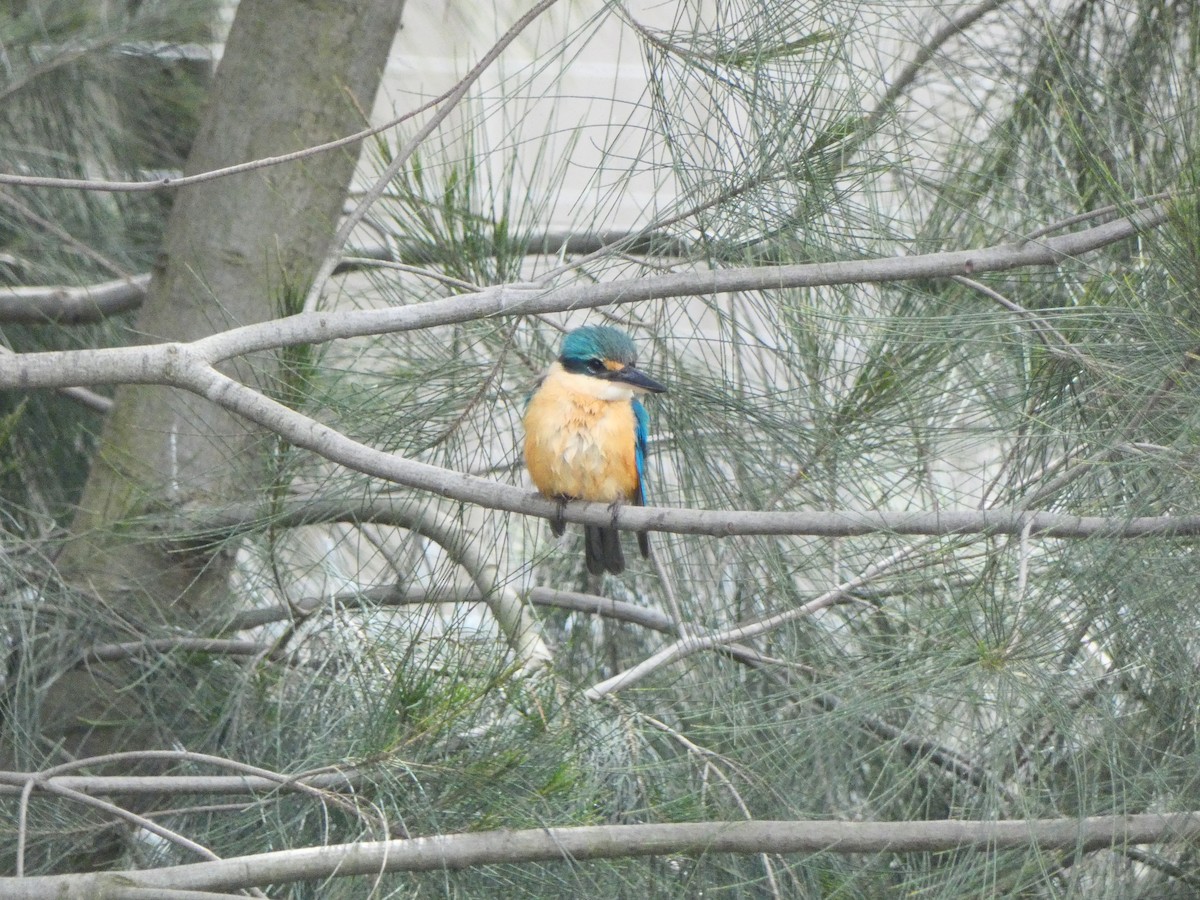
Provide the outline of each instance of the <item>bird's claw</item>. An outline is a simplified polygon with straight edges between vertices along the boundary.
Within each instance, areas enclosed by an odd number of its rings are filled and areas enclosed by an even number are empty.
[[[557,536],[561,536],[565,530],[565,514],[568,498],[564,496],[559,496],[555,498],[557,503],[557,510],[555,518],[551,522],[552,533]]]

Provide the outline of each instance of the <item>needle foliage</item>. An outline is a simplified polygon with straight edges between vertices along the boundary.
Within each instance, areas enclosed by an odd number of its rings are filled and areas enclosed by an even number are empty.
[[[289,774],[346,770],[355,790],[332,799],[282,791],[229,801],[177,796],[149,808],[155,819],[224,856],[361,840],[560,825],[753,819],[923,820],[1036,819],[1200,810],[1195,539],[1115,535],[1128,518],[1195,513],[1200,273],[1198,7],[1172,0],[990,4],[955,30],[944,27],[969,9],[906,2],[571,4],[529,31],[397,173],[357,230],[322,309],[410,306],[499,284],[583,285],[675,273],[698,276],[693,295],[547,316],[497,316],[292,351],[271,396],[363,443],[406,458],[521,486],[520,422],[528,392],[571,326],[612,322],[633,334],[642,368],[670,389],[650,401],[649,505],[722,510],[1029,510],[1109,517],[1114,532],[1084,539],[1015,534],[717,536],[653,533],[653,555],[618,578],[587,576],[578,526],[556,541],[545,521],[418,496],[269,440],[263,488],[236,511],[176,510],[126,526],[130,535],[216,543],[237,558],[228,604],[202,635],[253,642],[250,653],[159,643],[136,654],[139,678],[117,687],[152,725],[156,748],[185,747]],[[506,865],[273,886],[270,896],[1185,897],[1200,891],[1200,870],[1192,847],[1167,840],[1154,846],[914,853],[678,856]],[[96,420],[67,398],[13,393],[0,398],[0,594],[10,655],[3,725],[13,767],[30,772],[65,762],[39,717],[38,692],[102,643],[183,637],[170,618],[142,623],[56,582],[53,540],[83,482],[55,467],[85,468]],[[138,116],[84,118],[105,94],[112,48],[162,26],[186,41],[194,20],[156,3],[104,23],[34,4],[0,16],[0,154],[5,170],[77,175],[142,171],[145,146],[164,143]],[[0,278],[3,284],[84,283],[150,264],[160,200],[0,188]],[[710,270],[907,256],[1032,242],[1142,211],[1163,209],[1158,227],[1059,265],[933,278],[712,294],[701,287]],[[26,825],[0,824],[0,862],[38,872],[82,869],[100,836],[121,828],[120,868],[192,861],[178,845],[35,794]],[[532,675],[483,601],[548,589],[597,594],[660,613],[660,628],[549,605],[536,607],[552,662]],[[775,617],[778,625],[661,666],[599,702],[590,691],[677,641]],[[132,341],[121,321],[89,329],[0,327],[13,350]],[[405,125],[363,154],[363,180],[378,178],[416,127]],[[3,199],[17,198],[93,252],[75,252]],[[162,130],[185,129],[193,108],[174,94]],[[195,761],[172,761],[160,774],[208,773]],[[54,106],[46,99],[65,82],[80,90]],[[796,610],[850,583],[812,615]],[[400,90],[398,110],[424,99]]]

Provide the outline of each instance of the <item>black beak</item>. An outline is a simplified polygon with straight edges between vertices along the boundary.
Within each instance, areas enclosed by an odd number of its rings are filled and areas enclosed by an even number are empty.
[[[643,392],[654,393],[665,393],[668,389],[633,366],[627,366],[617,371],[612,375],[611,380],[625,384]]]

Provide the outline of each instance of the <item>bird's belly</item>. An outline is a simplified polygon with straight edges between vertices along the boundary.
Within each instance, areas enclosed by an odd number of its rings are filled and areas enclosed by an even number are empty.
[[[638,480],[635,455],[635,439],[630,410],[628,427],[616,416],[611,421],[600,420],[585,426],[577,426],[572,422],[550,429],[537,428],[537,422],[527,422],[526,461],[532,480],[540,492],[549,496],[560,496],[608,503],[631,500],[637,494]]]

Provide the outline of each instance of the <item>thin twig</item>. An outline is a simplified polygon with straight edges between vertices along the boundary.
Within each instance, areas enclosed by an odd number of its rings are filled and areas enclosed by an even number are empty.
[[[921,70],[945,43],[959,35],[984,16],[1004,5],[1008,0],[987,0],[980,4],[967,10],[957,17],[948,22],[917,50],[910,62],[902,69],[878,103],[868,115],[860,132],[864,136],[872,133],[886,114],[894,107],[897,100],[915,81]]]
[[[37,788],[103,811],[126,821],[211,861],[220,858],[206,847],[180,834],[145,817],[103,799],[55,783],[39,774],[26,775],[5,772],[0,774],[0,781],[10,784],[32,782]]]
[[[685,637],[680,639],[634,666],[591,687],[584,694],[589,700],[597,701],[616,691],[629,688],[659,669],[702,650],[713,649],[757,636],[796,619],[807,616],[840,602],[856,589],[881,575],[888,573],[930,542],[921,542],[906,546],[868,567],[861,573],[803,605],[720,631]]]
[[[369,269],[387,269],[432,279],[452,287],[473,292],[481,290],[481,286],[434,271],[429,269],[390,260],[353,256],[343,256],[340,261],[339,266],[353,266]]]
[[[737,787],[720,766],[712,761],[715,759],[737,771],[738,767],[733,761],[710,749],[699,745],[680,732],[655,717],[642,713],[636,713],[637,717],[681,744],[689,755],[698,757],[707,771],[712,771],[728,792],[747,821],[751,821],[755,818]],[[763,853],[759,856],[763,864],[769,888],[773,897],[780,898],[781,894],[769,854]],[[740,773],[742,777],[746,777],[745,773]]]
[[[114,181],[95,179],[73,179],[0,173],[0,183],[30,187],[125,193],[174,189],[286,163],[303,160],[316,155],[352,145],[389,130],[455,97],[461,86],[461,81],[443,93],[409,112],[376,126],[372,126],[341,138],[280,155],[261,158],[188,176],[158,178],[152,181]]]
[[[224,768],[246,775],[274,783],[280,787],[307,794],[323,802],[331,802],[377,826],[379,822],[371,822],[361,809],[336,794],[305,783],[302,776],[287,776],[269,769],[210,754],[184,750],[142,750],[120,752],[72,760],[36,773],[0,772],[0,780],[10,784],[23,779],[34,779],[38,786],[50,785],[55,777],[84,768],[120,763],[153,761],[190,762]],[[73,789],[64,788],[75,794],[83,794]]]
[[[5,190],[0,190],[0,202],[12,209],[33,224],[54,236],[83,256],[89,259],[113,275],[123,279],[130,279],[132,274],[83,242],[54,222],[45,218]]]
[[[1017,313],[1031,322],[1039,338],[1048,351],[1060,358],[1067,359],[1090,371],[1102,370],[1102,366],[1082,353],[1056,328],[1047,320],[1022,306],[988,285],[964,276],[954,276],[951,280],[987,296],[1003,307]]]
[[[1178,191],[1163,191],[1158,193],[1134,198],[1118,204],[1112,204],[1083,212],[1054,221],[1022,236],[1021,242],[1032,241],[1069,227],[1119,213],[1128,209],[1142,209],[1166,201],[1171,201],[1181,195]]]
[[[29,800],[34,786],[34,778],[29,778],[22,787],[19,801],[18,818],[18,835],[16,853],[16,877],[21,878],[24,874],[25,853],[27,834],[27,821]]]
[[[341,249],[372,206],[379,200],[393,180],[428,136],[438,129],[474,84],[512,42],[537,18],[555,4],[558,0],[542,0],[524,14],[489,50],[480,60],[451,90],[444,94],[439,109],[394,155],[387,166],[346,217],[333,238],[331,249],[317,270],[307,291],[303,307],[307,311],[315,310],[326,283],[336,267]]]

